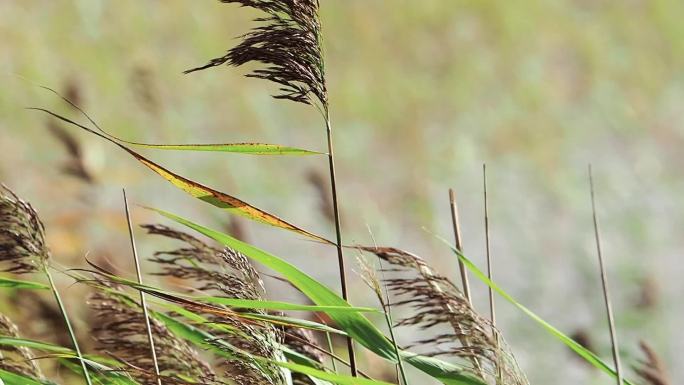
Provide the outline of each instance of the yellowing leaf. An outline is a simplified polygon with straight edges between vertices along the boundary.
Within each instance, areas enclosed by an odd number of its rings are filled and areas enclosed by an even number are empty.
[[[119,147],[156,173],[173,184],[173,185],[194,197],[230,212],[253,220],[262,223],[294,232],[328,244],[334,244],[331,241],[307,231],[288,222],[276,216],[251,205],[239,199],[183,177],[170,171],[104,134],[95,131],[74,121],[48,110],[40,108],[30,108],[32,109],[44,112],[65,122],[78,127],[90,133],[98,136]]]

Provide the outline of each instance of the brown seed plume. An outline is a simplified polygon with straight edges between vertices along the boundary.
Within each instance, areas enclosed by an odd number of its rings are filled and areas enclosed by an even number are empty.
[[[309,358],[322,365],[325,360],[324,354],[320,351],[320,347],[312,331],[310,330],[289,326],[281,326],[280,329],[284,336],[283,344],[292,350]],[[292,376],[293,385],[314,385],[314,382],[307,376],[300,373],[294,373],[293,371]],[[313,348],[318,347],[319,349]]]
[[[4,185],[0,185],[0,262],[5,266],[2,271],[20,274],[35,272],[49,257],[49,251],[46,244],[44,226],[37,213],[31,205],[18,197],[17,195]]]
[[[191,235],[160,225],[142,225],[151,234],[156,234],[184,242],[183,248],[170,251],[157,252],[151,260],[161,266],[160,275],[183,280],[183,283],[209,295],[230,298],[257,300],[263,299],[264,287],[258,274],[245,255],[228,248],[221,250],[208,245]],[[243,319],[226,312],[222,314],[204,314],[210,322],[230,327],[238,333],[209,331],[214,335],[236,348],[253,355],[277,360],[282,359],[280,347],[283,338],[281,332],[271,324],[254,322],[248,323]],[[247,356],[232,352],[237,355],[235,359],[222,358],[227,377],[240,384],[267,385],[278,385],[286,383],[283,373],[276,365],[258,362]],[[266,315],[265,311],[257,309],[238,309],[242,311]]]
[[[7,371],[29,377],[39,379],[43,378],[41,371],[36,362],[33,355],[29,349],[25,347],[16,347],[5,345],[0,345],[0,368]],[[8,318],[0,313],[0,335],[7,337],[18,338],[20,337],[17,326]]]
[[[62,170],[65,174],[73,176],[87,183],[94,183],[94,178],[86,165],[83,152],[82,147],[76,137],[63,127],[50,118],[46,124],[49,131],[63,146],[69,157],[62,167]]]
[[[645,385],[670,385],[671,383],[666,373],[665,367],[660,358],[652,347],[645,341],[640,341],[640,347],[646,358],[645,360],[641,361],[639,365],[634,368],[635,371],[642,380]]]
[[[446,355],[458,358],[463,367],[472,374],[490,384],[525,385],[529,383],[500,335],[497,342],[498,332],[489,320],[476,313],[461,291],[447,278],[438,274],[421,258],[411,253],[394,248],[380,247],[359,247],[359,249],[372,253],[394,266],[385,270],[396,275],[385,280],[388,288],[396,299],[392,306],[409,306],[415,311],[414,316],[398,321],[397,326],[417,326],[424,330],[436,327],[448,327],[451,331],[440,333],[433,337],[417,341],[413,346],[429,346],[434,350],[427,355]],[[500,371],[503,382],[496,381]]]
[[[220,0],[224,3],[235,3],[262,11],[269,16],[256,19],[261,25],[242,36],[242,41],[223,56],[211,60],[205,65],[185,71],[188,73],[226,64],[237,67],[250,62],[262,63],[264,67],[255,70],[247,76],[269,80],[280,85],[280,92],[273,96],[278,99],[286,99],[307,104],[313,104],[312,95],[323,105],[327,105],[327,93],[324,72],[324,66],[320,41],[320,22],[318,16],[319,0]]]
[[[117,290],[95,292],[87,302],[96,314],[98,325],[92,330],[99,351],[117,358],[129,366],[128,373],[144,385],[157,385],[153,362],[151,358],[145,321],[142,309],[139,304]],[[196,351],[185,342],[177,337],[162,323],[153,319],[151,323],[161,376],[163,384],[186,384],[182,377],[194,378],[204,384],[219,384],[210,366],[199,357]]]

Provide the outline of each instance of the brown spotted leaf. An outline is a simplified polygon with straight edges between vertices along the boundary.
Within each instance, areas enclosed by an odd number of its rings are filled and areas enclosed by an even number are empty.
[[[262,223],[294,232],[328,244],[333,244],[329,240],[298,227],[278,217],[230,195],[223,193],[174,173],[158,164],[150,160],[126,146],[103,134],[95,131],[74,121],[46,109],[38,108],[31,108],[48,114],[67,123],[74,125],[92,134],[96,135],[121,148],[150,169],[170,182],[175,186],[194,197],[227,211],[253,220]]]

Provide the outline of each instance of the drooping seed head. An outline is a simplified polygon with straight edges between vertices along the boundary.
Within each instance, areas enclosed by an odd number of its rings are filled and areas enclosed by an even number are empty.
[[[3,271],[20,274],[32,272],[38,269],[49,257],[49,251],[46,244],[44,226],[34,208],[27,202],[21,199],[12,191],[4,185],[0,185],[0,262],[8,265]]]
[[[223,56],[213,59],[203,66],[184,71],[188,73],[226,64],[237,67],[250,62],[257,62],[266,66],[255,70],[247,76],[269,80],[280,85],[280,92],[273,96],[278,99],[285,99],[312,105],[315,97],[325,109],[327,105],[327,91],[325,81],[325,75],[320,38],[320,23],[318,15],[319,4],[318,0],[220,0],[225,3],[236,3],[262,11],[269,16],[255,20],[264,24],[253,29],[241,37],[242,41]]]

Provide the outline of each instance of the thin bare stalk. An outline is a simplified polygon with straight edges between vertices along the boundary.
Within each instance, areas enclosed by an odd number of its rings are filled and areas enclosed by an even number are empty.
[[[455,244],[458,251],[462,253],[463,249],[461,231],[456,198],[456,195],[453,189],[449,189],[449,196],[453,229],[454,230]],[[469,305],[473,308],[468,277],[466,268],[464,264],[459,258],[458,264],[462,283],[464,296]],[[480,375],[480,377],[484,378],[484,373],[481,365],[477,357],[472,357],[472,360],[474,367]],[[462,340],[463,347],[469,347],[470,343],[464,333]],[[460,329],[460,325],[453,325],[457,330]]]
[[[331,355],[334,355],[334,347],[330,333],[331,332],[326,332],[325,334],[328,347],[329,351],[330,351]],[[333,358],[331,361],[333,371],[338,374],[337,364],[335,359]]]
[[[341,232],[341,225],[338,201],[334,155],[333,135],[329,110],[326,104],[325,109],[325,115],[329,165],[330,178],[336,237],[336,244],[338,260],[338,264],[341,286],[342,296],[344,300],[348,301],[348,293],[345,264],[343,253],[342,237]],[[356,377],[358,372],[353,341],[351,337],[347,337],[347,342],[350,366],[352,376]]]
[[[48,264],[44,264],[43,267],[52,291],[59,308],[60,312],[65,323],[71,340],[82,368],[85,381],[88,385],[92,385],[91,379],[84,360],[76,337],[64,304],[47,265]]]
[[[149,346],[151,351],[151,355],[154,367],[156,378],[157,385],[162,385],[158,361],[150,322],[145,295],[143,291],[139,291],[141,304],[145,321]],[[138,282],[141,286],[143,284],[142,275],[133,230],[129,207],[125,189],[123,189],[123,196],[125,211],[129,234]]]
[[[487,184],[487,177],[486,164],[483,164],[483,185],[484,207],[485,235],[486,257],[488,278],[493,281],[493,269],[491,255],[490,240],[489,214]],[[496,326],[495,302],[493,289],[489,286],[489,299],[490,315],[493,326]]]
[[[291,337],[310,347],[315,350],[320,352],[325,355],[331,358],[332,363],[337,361],[348,367],[350,366],[349,362],[338,356],[331,350],[330,351],[322,348],[303,339],[290,333],[286,333]],[[361,377],[371,380],[374,380],[370,375],[359,369],[358,372]]]
[[[384,272],[382,264],[382,260],[379,260],[379,265],[383,283],[384,293],[384,301],[381,294],[379,298],[383,307],[386,322],[390,333],[390,337],[394,347],[395,354],[397,355],[398,363],[397,365],[399,373],[401,376],[401,383],[404,385],[409,385],[405,371],[403,360],[401,357],[397,341],[394,331],[394,324],[391,311],[391,304],[385,278],[384,277]]]
[[[459,219],[458,210],[455,193],[453,189],[449,189],[449,193],[451,212],[455,241],[456,248],[461,252],[463,252],[462,241]],[[472,301],[470,291],[470,287],[466,268],[463,262],[459,258],[459,269],[463,288],[463,292],[468,302],[472,305]]]
[[[491,256],[490,239],[489,212],[488,197],[486,164],[483,164],[483,190],[484,210],[485,232],[486,262],[487,260],[487,274],[490,281],[493,281],[493,265]],[[495,337],[496,348],[500,349],[500,336],[498,331],[496,328],[496,321],[495,302],[493,289],[489,286],[488,290],[489,298],[490,316],[492,324],[492,332]],[[500,359],[497,366],[497,384],[503,383],[503,372]]]
[[[599,263],[603,292],[604,300],[606,308],[608,323],[612,347],[612,353],[617,375],[617,385],[623,385],[623,380],[622,371],[618,348],[618,343],[612,306],[609,292],[608,281],[602,251],[598,219],[596,210],[594,186],[592,168],[589,164],[588,171],[593,221],[596,245]]]

